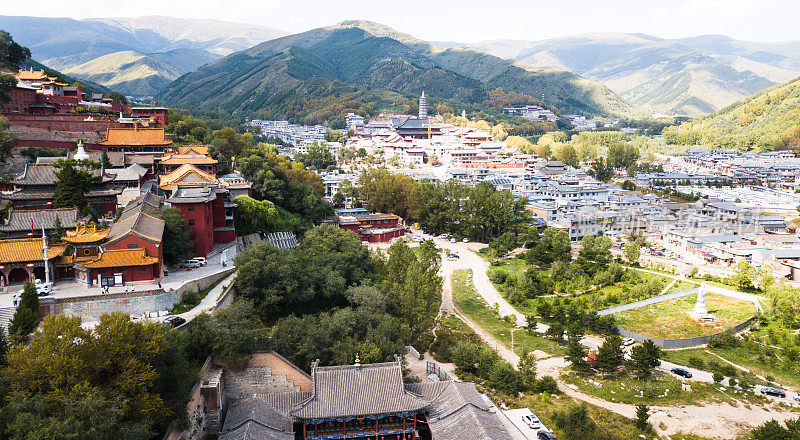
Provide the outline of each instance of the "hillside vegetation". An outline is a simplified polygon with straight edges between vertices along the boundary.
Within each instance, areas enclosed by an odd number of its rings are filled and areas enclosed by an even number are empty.
[[[758,150],[789,149],[800,153],[800,77],[787,83],[772,87],[733,104],[708,117],[665,129],[664,136],[667,143],[689,145],[704,145],[717,148],[730,148],[744,150]]]
[[[348,111],[386,106],[400,108],[407,99],[414,99],[424,91],[434,100],[445,100],[464,105],[482,103],[488,91],[499,87],[533,96],[564,111],[608,115],[626,113],[629,109],[626,103],[600,84],[580,78],[573,74],[549,69],[536,69],[472,50],[445,50],[376,23],[357,21],[348,22],[268,41],[252,48],[232,54],[177,79],[157,98],[168,105],[203,110],[223,110],[233,113],[257,113],[270,117],[287,117],[319,123]]]

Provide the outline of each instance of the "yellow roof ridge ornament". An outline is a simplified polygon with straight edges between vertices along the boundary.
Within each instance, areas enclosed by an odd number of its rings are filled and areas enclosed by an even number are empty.
[[[354,365],[356,366],[360,366],[361,365],[360,358],[359,354],[357,352],[356,354],[355,361]]]

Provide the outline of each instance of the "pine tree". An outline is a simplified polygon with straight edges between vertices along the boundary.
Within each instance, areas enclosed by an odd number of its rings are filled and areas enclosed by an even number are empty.
[[[19,306],[12,319],[9,326],[9,334],[17,340],[23,339],[29,335],[36,328],[39,302],[35,287],[30,281],[26,281],[22,293]]]
[[[646,405],[642,404],[638,404],[636,407],[636,417],[635,424],[638,429],[649,432],[653,429],[649,422],[649,409]]]
[[[599,347],[596,359],[596,366],[601,372],[608,373],[614,372],[624,362],[624,353],[621,346],[623,341],[619,335],[612,335],[607,338],[603,344]]]
[[[103,168],[112,168],[112,164],[111,163],[108,155],[106,151],[104,150],[101,155],[100,162],[102,164]]]
[[[586,359],[586,351],[578,339],[574,337],[569,339],[567,349],[566,358],[572,365],[573,370],[581,372],[588,371],[590,367]]]

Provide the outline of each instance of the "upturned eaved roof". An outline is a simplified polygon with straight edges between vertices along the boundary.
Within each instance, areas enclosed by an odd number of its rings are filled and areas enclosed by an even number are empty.
[[[471,438],[486,440],[511,440],[511,436],[496,414],[497,409],[486,402],[475,387],[474,383],[468,382],[445,381],[437,383],[406,384],[406,388],[429,399],[431,403],[427,411],[427,422],[433,438],[439,440],[454,440]]]
[[[160,217],[160,209],[163,199],[151,193],[147,192],[132,201],[127,205],[119,219],[112,225],[111,230],[108,236],[108,243],[112,243],[132,234],[155,243],[160,243],[163,236],[165,222]]]
[[[160,162],[163,165],[181,165],[185,164],[204,165],[212,165],[218,163],[218,161],[208,156],[199,154],[171,154],[173,155],[164,156]]]
[[[42,262],[44,255],[42,238],[26,238],[20,239],[0,240],[0,264],[31,262]],[[66,245],[54,245],[48,247],[48,259],[53,259],[58,257],[63,254],[67,247]]]
[[[100,142],[101,145],[110,146],[162,146],[171,145],[172,141],[165,139],[164,128],[146,129],[138,129],[108,128],[106,140]]]
[[[179,184],[218,184],[219,182],[216,177],[199,169],[195,166],[191,164],[184,164],[169,174],[161,176],[159,184],[159,188],[163,190],[171,190]]]
[[[87,268],[105,268],[116,267],[143,266],[155,264],[160,260],[156,257],[147,256],[145,248],[137,248],[135,249],[109,250],[101,253],[98,259],[84,263],[83,266]]]
[[[287,417],[261,401],[252,397],[236,401],[228,408],[223,431],[219,436],[219,440],[293,440],[294,436],[292,423]]]
[[[32,230],[41,231],[42,227],[49,230],[55,228],[56,219],[59,218],[62,228],[76,228],[78,217],[78,208],[71,208],[46,209],[38,210],[11,210],[8,221],[4,224],[0,225],[0,231],[7,232]]]
[[[23,174],[13,180],[12,184],[21,186],[32,185],[39,185],[46,186],[55,185],[57,180],[56,173],[56,168],[55,164],[30,164],[25,167]],[[100,176],[103,172],[103,177],[102,182],[107,182],[113,180],[114,176],[105,173],[99,169],[85,169],[94,176]]]
[[[96,243],[106,239],[111,230],[107,228],[103,229],[98,229],[96,224],[92,222],[80,222],[74,230],[68,230],[62,240],[74,244]]]
[[[401,362],[392,362],[364,365],[354,365],[323,367],[312,366],[313,396],[290,412],[292,416],[302,419],[318,419],[359,415],[371,415],[418,411],[427,406],[428,402],[422,398],[407,391],[404,387]]]

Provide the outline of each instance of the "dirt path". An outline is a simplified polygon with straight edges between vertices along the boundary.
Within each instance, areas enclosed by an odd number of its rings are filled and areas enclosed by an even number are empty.
[[[771,403],[762,407],[747,405],[743,402],[737,402],[733,405],[726,403],[686,406],[652,406],[650,420],[659,435],[671,436],[682,433],[689,433],[700,436],[718,439],[736,439],[746,432],[772,419],[783,421],[797,417],[797,413],[790,411]],[[497,351],[500,357],[516,367],[519,360],[519,356],[458,310],[453,302],[451,280],[454,269],[473,269],[473,282],[480,295],[490,304],[494,294],[507,304],[488,279],[485,272],[489,265],[468,248],[442,242],[436,244],[447,245],[451,249],[457,248],[465,252],[457,252],[462,257],[456,262],[443,262],[441,273],[443,277],[443,290],[441,312],[454,314],[467,324],[482,340]],[[607,401],[584,393],[563,382],[559,377],[570,365],[563,357],[554,357],[544,352],[538,351],[533,353],[537,359],[537,377],[548,375],[556,378],[560,390],[567,396],[605,409],[628,418],[635,418],[635,405]],[[517,318],[525,318],[516,312]]]

